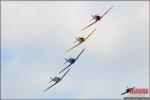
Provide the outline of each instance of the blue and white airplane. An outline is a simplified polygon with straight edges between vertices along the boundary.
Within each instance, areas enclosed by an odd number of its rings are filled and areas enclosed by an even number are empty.
[[[69,64],[70,62],[70,64],[59,72],[59,75],[61,73],[73,64],[74,64],[79,57],[83,52],[85,49],[85,47],[76,58],[72,58],[66,59],[65,57],[66,62],[64,64],[68,62]]]

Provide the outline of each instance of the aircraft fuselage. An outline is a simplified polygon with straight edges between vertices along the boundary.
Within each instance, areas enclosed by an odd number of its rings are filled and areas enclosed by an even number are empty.
[[[59,77],[54,77],[52,81],[57,82],[58,82],[62,79]]]
[[[75,59],[71,58],[72,59],[68,59],[68,62],[72,64],[75,63]]]
[[[79,42],[84,42],[86,40],[84,38],[80,37],[78,39]]]
[[[98,21],[102,18],[98,15],[95,15],[94,18],[97,22]]]

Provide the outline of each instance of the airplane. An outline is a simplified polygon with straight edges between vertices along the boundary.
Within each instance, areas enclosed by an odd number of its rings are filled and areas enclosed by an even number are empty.
[[[92,17],[93,18],[89,21],[96,20],[81,30],[82,31],[87,28],[91,26],[95,23],[99,21],[101,19],[111,10],[113,6],[112,6],[101,16],[97,14],[98,15],[91,15]]]
[[[70,57],[71,58],[67,59],[65,57],[66,62],[64,64],[68,62],[69,64],[70,62],[70,64],[59,72],[59,75],[61,73],[69,67],[76,62],[76,61],[83,52],[85,49],[85,47],[75,59]]]
[[[136,87],[130,88],[127,87],[126,91],[120,95],[123,95],[130,92],[131,91]]]
[[[52,87],[61,81],[64,77],[70,70],[71,68],[61,77],[57,77],[57,76],[53,78],[50,77],[51,81],[49,83],[53,81],[54,83],[55,81],[55,83],[43,91],[45,92]]]
[[[88,39],[91,34],[95,32],[93,31],[97,30],[95,28],[88,36],[84,38],[85,37],[82,37],[76,38],[76,41],[74,43],[78,41],[79,43],[74,46],[71,48],[67,50],[67,52],[73,49],[81,44],[87,39]]]

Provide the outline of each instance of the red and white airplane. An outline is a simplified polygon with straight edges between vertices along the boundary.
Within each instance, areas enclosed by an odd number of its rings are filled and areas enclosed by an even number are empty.
[[[82,29],[83,30],[84,30],[89,27],[93,25],[93,24],[97,22],[105,16],[113,7],[112,5],[105,13],[101,16],[97,14],[98,15],[92,15],[93,18],[89,21],[96,20],[90,24]]]

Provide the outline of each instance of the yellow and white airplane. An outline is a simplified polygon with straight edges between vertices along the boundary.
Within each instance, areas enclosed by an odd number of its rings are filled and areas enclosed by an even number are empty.
[[[89,38],[92,34],[92,32],[93,34],[96,29],[94,29],[88,36],[84,38],[85,37],[80,37],[76,38],[76,41],[74,43],[78,41],[79,43],[67,50],[67,52],[73,49],[81,44]]]

